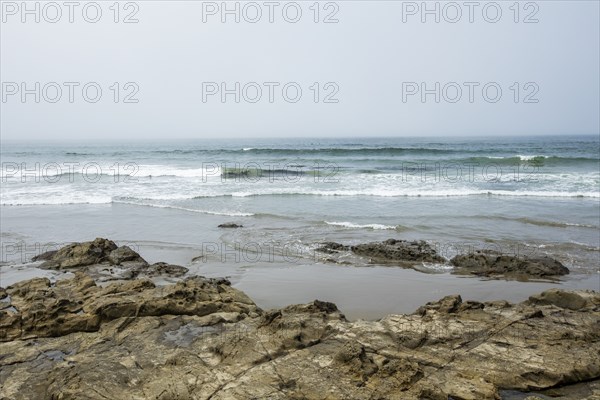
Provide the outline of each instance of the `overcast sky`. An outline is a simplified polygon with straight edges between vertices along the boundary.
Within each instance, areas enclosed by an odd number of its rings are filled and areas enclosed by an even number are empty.
[[[235,15],[221,15],[221,2],[179,1],[154,1],[120,2],[118,17],[110,1],[97,3],[103,14],[96,23],[86,22],[96,19],[96,6],[81,1],[72,11],[73,23],[69,22],[69,9],[59,0],[60,19],[55,6],[39,3],[40,21],[36,23],[34,14],[23,14],[21,2],[2,2],[1,48],[1,139],[145,139],[288,136],[397,136],[587,134],[599,134],[600,46],[599,1],[552,1],[520,2],[516,8],[513,1],[479,2],[470,9],[461,1],[445,8],[446,2],[427,2],[429,9],[440,8],[440,21],[436,24],[434,14],[421,14],[421,2],[381,1],[354,1],[320,2],[318,16],[313,2],[239,3],[240,23],[234,22]],[[231,93],[222,98],[222,82]],[[95,90],[99,87],[103,91],[97,102]],[[236,2],[227,2],[229,8],[236,8]],[[23,88],[32,91],[22,98]],[[36,2],[30,1],[27,6],[34,9]],[[124,23],[127,18],[138,23]],[[429,90],[423,99],[422,89]]]

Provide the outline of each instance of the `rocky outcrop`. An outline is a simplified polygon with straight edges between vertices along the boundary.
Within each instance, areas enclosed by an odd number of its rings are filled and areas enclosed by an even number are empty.
[[[40,265],[40,268],[53,269],[63,269],[72,268],[102,263],[108,260],[109,255],[112,251],[117,249],[117,245],[112,240],[98,238],[93,241],[80,243],[74,243],[66,246],[55,252],[48,252],[44,253],[33,260],[34,261],[41,259],[46,261]]]
[[[321,247],[315,249],[320,252],[334,255],[343,252],[350,251],[359,256],[367,258],[372,263],[396,264],[410,267],[419,262],[442,263],[447,262],[444,258],[438,255],[435,249],[430,246],[426,241],[409,241],[403,240],[389,239],[382,242],[373,242],[349,246],[334,242],[327,242],[321,243]]]
[[[156,287],[153,282],[143,279],[114,283],[104,287],[98,286],[90,276],[78,271],[73,279],[61,280],[52,285],[48,278],[38,278],[18,283],[7,288],[6,293],[15,312],[1,311],[2,319],[0,326],[0,341],[31,338],[61,336],[74,332],[86,332],[97,331],[103,323],[119,318],[170,315],[187,315],[206,316],[213,313],[228,314],[228,318],[241,319],[250,313],[256,314],[259,310],[245,294],[230,287],[230,283],[224,279],[189,278],[170,286]]]
[[[600,307],[600,299],[595,292],[574,292],[557,289],[550,289],[537,295],[529,296],[529,302],[534,305],[554,305],[561,308],[577,311],[578,310],[592,310]]]
[[[78,271],[73,278],[51,283],[46,279],[33,279],[5,288],[0,316],[0,398],[113,399],[152,398],[243,399],[258,398],[281,399],[497,399],[506,394],[530,392],[561,393],[562,398],[582,399],[582,392],[596,399],[600,391],[600,294],[596,292],[551,290],[514,305],[503,301],[487,302],[464,301],[458,294],[425,305],[411,315],[391,315],[378,321],[347,321],[334,304],[320,301],[263,312],[243,293],[232,288],[227,281],[193,277],[172,285],[157,288],[150,280],[138,279],[100,287],[87,275]]]
[[[389,263],[406,262],[435,262],[442,263],[446,260],[437,254],[436,250],[423,240],[419,241],[412,241],[389,239],[383,242],[375,242],[351,246],[351,251],[356,254],[369,258],[375,262]]]
[[[517,279],[524,280],[546,278],[553,278],[563,275],[570,274],[568,268],[556,260],[549,257],[530,257],[504,254],[491,250],[477,250],[467,254],[460,254],[451,259],[449,263],[454,267],[452,273],[466,275],[473,275],[492,278]],[[367,259],[369,263],[396,265],[415,269],[424,272],[435,272],[423,267],[423,263],[440,264],[447,264],[448,262],[444,257],[440,256],[434,248],[425,241],[412,241],[389,239],[382,242],[372,242],[351,246],[333,242],[323,242],[315,251],[331,255],[323,260],[339,264],[353,264],[346,259],[341,257],[350,253]]]
[[[451,264],[455,266],[454,274],[468,274],[482,276],[500,276],[512,278],[540,278],[564,275],[568,274],[569,270],[558,261],[548,257],[539,257],[533,258],[522,256],[510,255],[502,254],[496,251],[490,250],[480,250],[467,254],[457,255],[451,260]]]
[[[67,270],[76,270],[86,272],[98,281],[129,280],[138,277],[155,277],[159,276],[174,277],[181,277],[189,271],[186,267],[161,262],[150,265],[135,251],[127,246],[117,246],[113,241],[97,237],[94,241],[70,244],[56,251],[49,251],[33,257],[32,261],[45,261],[38,267],[44,269]]]

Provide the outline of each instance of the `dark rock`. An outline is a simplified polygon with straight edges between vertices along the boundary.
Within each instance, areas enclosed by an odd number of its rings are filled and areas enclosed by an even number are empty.
[[[242,228],[243,226],[244,225],[239,225],[235,223],[224,223],[217,226],[220,228]]]
[[[57,251],[58,250],[50,250],[52,251],[47,251],[38,255],[34,256],[32,259],[32,261],[45,261],[50,260],[56,255]]]
[[[352,252],[360,256],[370,257],[373,262],[390,263],[415,262],[425,262],[440,263],[445,262],[445,259],[437,254],[436,250],[431,247],[426,241],[411,241],[390,239],[383,242],[375,242],[357,245],[351,247]]]
[[[539,278],[544,277],[564,275],[568,274],[569,270],[558,261],[548,257],[538,257],[534,258],[506,255],[500,253],[492,250],[479,250],[472,253],[455,256],[450,263],[456,267],[453,273],[458,274],[470,274],[482,276],[494,276],[501,275],[507,277],[516,277],[521,276]]]
[[[145,260],[136,252],[127,246],[121,246],[114,250],[113,250],[108,254],[107,259],[111,265],[120,265],[126,262],[137,262],[147,264]]]
[[[321,247],[317,248],[316,251],[323,252],[323,253],[332,254],[337,253],[342,251],[346,251],[350,250],[350,246],[343,245],[339,243],[333,242],[323,242]]]
[[[316,310],[322,311],[329,314],[330,313],[338,312],[339,311],[337,307],[334,303],[321,301],[319,300],[314,300],[313,304]]]

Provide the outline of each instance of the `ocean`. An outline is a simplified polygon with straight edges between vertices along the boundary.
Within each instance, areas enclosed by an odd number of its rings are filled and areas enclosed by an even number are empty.
[[[2,142],[1,208],[2,268],[0,272],[0,286],[43,272],[23,267],[33,254],[73,241],[83,241],[102,236],[136,248],[148,260],[176,262],[191,268],[192,273],[210,276],[229,276],[232,282],[265,306],[278,306],[321,298],[343,303],[355,317],[372,317],[406,310],[449,292],[465,292],[477,298],[521,298],[551,284],[600,290],[600,140],[598,136],[565,136],[557,137],[437,138],[357,138],[177,140],[157,142]],[[421,272],[348,259],[352,266],[333,264],[314,249],[324,240],[352,244],[389,239],[427,240],[446,258],[475,249],[487,248],[513,254],[549,255],[563,262],[572,272],[559,283],[488,282],[451,275],[448,264],[423,265]],[[238,229],[217,228],[219,224],[232,222],[244,226]]]

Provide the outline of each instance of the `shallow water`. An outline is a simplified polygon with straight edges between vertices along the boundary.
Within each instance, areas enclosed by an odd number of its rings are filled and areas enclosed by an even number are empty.
[[[71,274],[46,271],[19,264],[28,262],[32,255],[73,241],[90,240],[97,236],[113,238],[119,245],[126,244],[135,249],[150,262],[165,261],[190,267],[190,273],[211,277],[228,277],[234,286],[244,291],[260,306],[266,309],[307,302],[317,299],[334,302],[350,318],[376,319],[390,313],[410,313],[426,302],[436,300],[446,295],[458,293],[465,299],[523,301],[530,295],[551,287],[576,288],[600,290],[600,274],[592,268],[574,269],[572,273],[557,282],[509,282],[456,276],[443,269],[433,273],[425,273],[393,266],[353,266],[332,264],[324,261],[322,253],[306,250],[309,244],[325,239],[353,242],[384,239],[389,236],[404,236],[396,232],[389,232],[332,228],[327,232],[311,233],[293,224],[286,227],[243,221],[247,227],[232,230],[216,228],[223,221],[221,217],[176,210],[117,204],[105,205],[84,205],[3,207],[2,212],[4,236],[3,249],[7,265],[0,267],[0,284],[4,286],[35,276],[47,276],[58,280]],[[12,230],[20,232],[17,240],[10,242]]]

